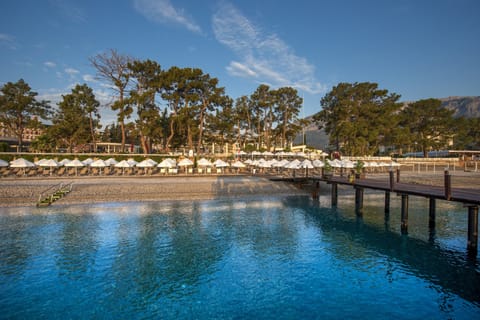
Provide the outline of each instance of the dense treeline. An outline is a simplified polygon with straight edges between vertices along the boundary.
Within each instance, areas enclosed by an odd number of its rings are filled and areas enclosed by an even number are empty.
[[[400,96],[385,89],[379,89],[377,84],[365,82],[363,83],[340,83],[321,99],[322,110],[313,117],[329,136],[331,148],[340,151],[345,154],[352,155],[401,154],[407,152],[422,152],[426,158],[429,151],[445,149],[480,149],[480,134],[479,119],[453,118],[454,111],[442,107],[439,99],[427,99],[405,104],[399,102]]]
[[[15,105],[26,110],[23,118],[41,115],[45,119],[51,119],[52,123],[41,137],[32,143],[34,150],[49,151],[59,148],[78,151],[89,142],[94,145],[99,139],[105,142],[120,142],[124,150],[130,144],[139,143],[146,154],[155,151],[169,151],[173,148],[184,147],[201,152],[213,142],[218,143],[237,143],[242,146],[256,143],[256,148],[287,147],[301,128],[298,117],[302,102],[295,89],[287,87],[274,90],[263,84],[250,96],[242,96],[235,101],[226,95],[224,87],[219,86],[219,81],[197,68],[185,68],[173,67],[164,71],[157,62],[149,60],[137,60],[112,50],[91,58],[90,62],[97,69],[97,78],[113,89],[113,101],[109,107],[117,114],[117,121],[105,127],[100,135],[100,104],[96,99],[92,89],[85,84],[76,86],[71,93],[63,95],[55,111],[48,113],[48,102],[37,103],[45,107],[41,110],[25,109],[27,105],[22,102],[22,95],[29,96],[36,102],[34,98],[37,94],[26,87],[20,95],[11,96],[8,88],[26,85],[22,79],[15,83],[10,82],[2,88],[2,100],[13,100]],[[3,122],[12,123],[12,127],[16,127],[13,118],[2,118]],[[2,103],[1,112],[9,113],[9,105]],[[21,136],[21,130],[16,130],[17,137]]]
[[[50,120],[52,124],[45,129],[44,134],[32,142],[31,148],[40,151],[53,151],[59,148],[65,148],[69,151],[80,151],[87,145],[92,145],[96,149],[96,141],[121,143],[124,150],[129,144],[140,144],[144,153],[169,151],[175,148],[183,147],[202,152],[212,143],[238,143],[242,148],[271,149],[275,147],[287,149],[291,142],[306,123],[298,117],[303,102],[295,89],[288,87],[274,89],[262,84],[249,96],[243,96],[234,100],[226,95],[224,87],[219,86],[219,81],[197,68],[185,68],[173,67],[164,71],[156,61],[134,59],[111,50],[90,58],[91,65],[97,70],[97,78],[113,89],[113,101],[108,107],[116,113],[117,121],[102,128],[100,124],[100,103],[96,98],[92,89],[85,84],[78,84],[53,108],[45,101],[37,101],[36,95],[22,78],[15,83],[8,82],[0,89],[0,121],[17,136],[21,149],[23,130],[28,127],[42,126],[40,119]],[[479,119],[453,118],[453,112],[441,107],[440,101],[435,99],[422,100],[408,104],[399,103],[400,95],[379,89],[377,83],[340,83],[321,99],[321,111],[313,118],[330,137],[330,149],[351,155],[372,155],[423,151],[425,155],[431,150],[455,147],[471,149],[480,147]]]

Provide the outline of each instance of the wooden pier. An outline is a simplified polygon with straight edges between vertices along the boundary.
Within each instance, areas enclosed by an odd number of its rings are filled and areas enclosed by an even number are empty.
[[[385,214],[389,214],[390,210],[390,194],[395,193],[401,196],[401,231],[404,235],[408,233],[408,212],[409,196],[415,196],[429,198],[429,228],[435,229],[435,222],[436,200],[442,200],[462,203],[468,211],[468,224],[467,247],[469,254],[476,256],[478,245],[478,207],[480,204],[480,191],[476,190],[461,188],[452,188],[451,183],[451,174],[447,171],[444,172],[444,186],[439,186],[425,185],[421,184],[405,183],[400,182],[400,173],[397,169],[396,179],[393,171],[389,171],[389,179],[360,178],[357,176],[353,179],[352,177],[338,176],[311,177],[299,178],[292,180],[298,182],[313,182],[317,190],[313,193],[318,196],[319,192],[319,182],[322,181],[331,185],[331,205],[336,206],[338,202],[338,185],[343,185],[352,186],[355,190],[355,213],[360,216],[363,214],[363,198],[365,189],[381,191],[385,192]]]

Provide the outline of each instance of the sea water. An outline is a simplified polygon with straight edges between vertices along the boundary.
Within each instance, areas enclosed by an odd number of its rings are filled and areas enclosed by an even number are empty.
[[[384,216],[382,195],[365,195],[363,217],[355,216],[353,196],[340,196],[338,208],[331,208],[328,197],[321,196],[319,201],[304,197],[278,197],[213,200],[185,202],[112,203],[68,206],[57,205],[43,209],[21,208],[0,209],[0,319],[301,319],[480,319],[480,268],[478,262],[468,257],[466,250],[466,209],[459,205],[438,201],[436,228],[434,232],[428,229],[428,199],[411,199],[408,235],[401,235],[399,201],[393,197],[390,215]]]

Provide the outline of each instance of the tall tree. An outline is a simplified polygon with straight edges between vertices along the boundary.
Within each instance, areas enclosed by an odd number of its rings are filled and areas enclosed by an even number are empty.
[[[258,139],[258,147],[262,148],[264,143],[268,150],[270,146],[270,132],[271,126],[274,120],[272,112],[273,104],[272,94],[268,85],[262,84],[256,90],[250,97],[250,101],[252,110],[255,118],[256,128],[256,132]]]
[[[101,80],[107,81],[116,92],[116,99],[111,106],[112,110],[117,112],[117,118],[121,128],[122,137],[121,144],[121,150],[125,150],[126,135],[125,120],[129,118],[132,112],[132,108],[128,104],[126,100],[127,87],[130,79],[130,75],[128,65],[133,59],[128,56],[119,54],[116,50],[112,49],[105,53],[99,54],[89,59],[91,64],[97,71],[97,77]]]
[[[130,76],[135,85],[131,92],[128,101],[129,105],[136,107],[137,111],[136,130],[139,136],[143,151],[147,154],[150,153],[152,146],[152,137],[157,129],[160,117],[159,110],[155,102],[155,96],[160,87],[161,73],[161,66],[154,61],[148,60],[142,61],[136,60],[128,64],[130,72]]]
[[[184,77],[185,71],[182,69],[175,66],[167,70],[162,78],[161,87],[161,95],[163,100],[167,101],[170,113],[169,118],[169,134],[166,140],[165,145],[166,150],[169,151],[171,146],[172,141],[175,135],[175,125],[177,124],[179,115],[182,107],[184,106],[186,89],[185,76]]]
[[[400,109],[401,105],[397,102],[400,96],[394,93],[388,93],[389,90],[379,89],[376,83],[363,82],[365,83],[341,83],[334,87],[321,101],[322,109],[314,118],[330,137],[330,144],[334,145],[335,149],[350,155],[369,155],[378,153],[380,145],[383,144],[392,133],[392,128],[396,127],[394,114]]]
[[[401,113],[401,120],[400,125],[405,128],[408,128],[409,132],[410,142],[420,147],[425,157],[428,157],[428,150],[447,147],[448,143],[453,137],[454,133],[453,118],[454,111],[442,107],[440,99],[426,99],[417,101],[406,106]]]
[[[281,147],[286,148],[290,142],[300,130],[302,126],[298,125],[299,121],[298,116],[302,106],[303,99],[299,97],[296,89],[289,87],[284,87],[273,91],[275,106],[275,112],[277,115],[279,132],[281,137]]]
[[[232,111],[232,118],[235,128],[237,131],[237,143],[242,146],[244,146],[248,140],[252,138],[253,129],[252,126],[252,112],[250,108],[250,102],[248,96],[242,96],[236,99],[234,107]]]
[[[15,135],[18,141],[17,151],[21,151],[23,144],[23,135],[26,127],[37,125],[39,123],[35,117],[39,117],[43,119],[48,118],[50,111],[50,106],[48,105],[48,101],[37,101],[36,99],[37,93],[32,91],[29,85],[22,79],[21,79],[14,83],[10,82],[3,85],[0,90],[0,122],[10,131]]]
[[[62,100],[58,104],[58,110],[52,120],[52,125],[49,129],[49,133],[62,145],[67,147],[69,152],[72,152],[74,148],[92,141],[90,129],[90,118],[84,102],[90,98],[86,92],[82,90],[82,86],[77,85],[70,94],[64,95],[62,96]]]
[[[95,152],[97,151],[96,139],[97,133],[97,129],[101,127],[100,122],[100,118],[99,109],[100,103],[97,101],[92,89],[86,84],[81,85],[77,85],[72,91],[72,95],[76,97],[77,101],[76,101],[88,116],[89,120],[89,126],[92,144]]]
[[[222,87],[218,87],[218,78],[211,78],[209,74],[199,74],[199,86],[197,89],[199,101],[198,110],[199,118],[199,128],[197,148],[199,150],[201,149],[203,141],[203,133],[205,125],[205,118],[208,112],[212,112],[222,107],[226,107],[227,104],[230,105],[230,99],[225,96],[225,89]]]

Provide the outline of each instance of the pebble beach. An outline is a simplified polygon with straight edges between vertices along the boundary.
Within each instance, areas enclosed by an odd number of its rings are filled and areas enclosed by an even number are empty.
[[[225,197],[240,197],[270,195],[274,194],[291,195],[305,194],[305,192],[291,184],[283,182],[272,182],[266,178],[247,176],[214,176],[182,177],[85,177],[69,179],[44,178],[18,179],[0,179],[0,207],[25,206],[35,206],[40,194],[46,190],[61,183],[73,183],[71,192],[63,198],[56,202],[55,205],[60,205],[108,202],[143,201],[215,199]]]
[[[10,207],[35,206],[40,195],[47,190],[59,185],[72,183],[72,191],[53,205],[64,205],[109,202],[143,201],[182,200],[193,200],[272,195],[301,195],[310,194],[309,188],[303,189],[294,184],[278,181],[270,181],[269,177],[255,176],[213,176],[145,176],[125,177],[103,176],[105,177],[91,176],[62,178],[58,177],[7,178],[0,179],[0,207]],[[401,177],[402,182],[442,186],[444,181],[443,173],[428,173],[402,172]],[[480,191],[480,172],[466,172],[458,171],[452,173],[452,188],[466,188]],[[383,179],[389,179],[387,174],[370,175],[368,178]],[[330,187],[326,186],[321,188],[321,192],[327,194]],[[353,189],[344,186],[342,190],[347,193]]]

